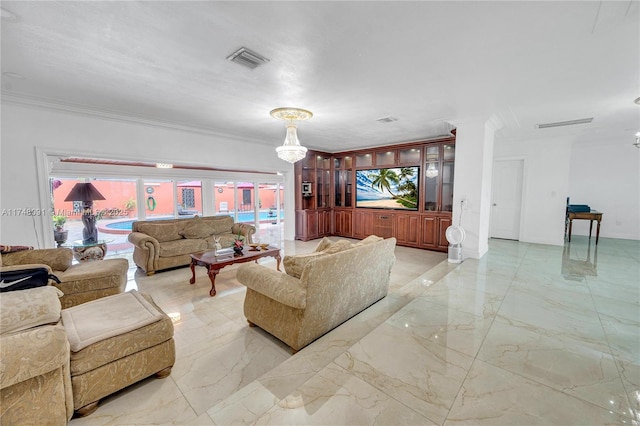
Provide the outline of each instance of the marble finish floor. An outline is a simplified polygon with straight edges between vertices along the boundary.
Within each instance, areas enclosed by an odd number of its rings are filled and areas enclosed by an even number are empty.
[[[292,356],[285,345],[259,329],[247,327],[242,310],[245,289],[235,279],[235,268],[223,269],[217,279],[218,296],[208,297],[209,281],[201,267],[195,285],[189,286],[190,269],[184,268],[147,277],[132,269],[128,287],[148,293],[174,319],[177,359],[171,376],[162,380],[151,378],[103,400],[95,414],[71,421],[71,425],[126,425],[157,424],[202,425],[252,424],[303,424],[336,425],[374,424],[449,425],[459,424],[520,425],[546,424],[559,425],[637,425],[640,420],[640,241],[601,238],[597,247],[585,237],[575,236],[564,248],[491,239],[489,252],[480,260],[469,259],[458,265],[447,263],[445,254],[397,246],[389,296]],[[283,254],[312,252],[318,241],[300,242],[283,241]],[[264,265],[275,269],[275,260],[265,260]]]

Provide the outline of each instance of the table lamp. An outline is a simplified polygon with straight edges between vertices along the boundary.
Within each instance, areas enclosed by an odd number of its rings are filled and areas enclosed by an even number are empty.
[[[105,200],[105,197],[90,183],[76,183],[64,201],[79,201],[83,202],[82,222],[84,226],[83,233],[83,244],[97,243],[98,239],[98,233],[96,225],[96,218],[93,212],[93,201],[98,200]]]

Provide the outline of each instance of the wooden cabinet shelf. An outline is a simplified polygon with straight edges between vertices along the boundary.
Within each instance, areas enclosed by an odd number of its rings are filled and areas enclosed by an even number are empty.
[[[305,241],[331,235],[361,239],[372,234],[387,238],[395,236],[398,244],[432,250],[446,251],[448,245],[445,235],[446,228],[450,226],[453,203],[453,192],[455,152],[455,136],[433,141],[427,141],[333,154],[316,151],[308,151],[307,156],[295,165],[296,179],[296,228],[295,238]],[[417,211],[356,208],[356,170],[379,168],[412,167],[420,167],[420,176],[418,180],[419,204]],[[303,184],[311,193],[302,194]]]
[[[352,224],[353,218],[353,211],[350,209],[342,209],[334,208],[334,228],[332,234],[347,237],[353,237],[353,228]]]
[[[332,158],[331,154],[314,151],[308,151],[306,157],[295,165],[296,181],[295,195],[296,215],[295,238],[306,241],[331,234],[332,227],[331,178],[331,164]]]

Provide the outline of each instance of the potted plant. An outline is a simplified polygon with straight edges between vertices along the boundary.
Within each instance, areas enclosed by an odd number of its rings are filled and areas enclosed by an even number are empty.
[[[128,200],[124,202],[124,207],[128,214],[128,216],[131,216],[131,214],[136,208],[136,200],[133,198],[129,198]]]
[[[233,246],[232,246],[236,256],[241,256],[243,253],[244,239],[245,237],[239,232],[235,239]]]
[[[54,215],[52,219],[54,228],[54,239],[59,247],[64,243],[65,243],[68,237],[68,230],[63,229],[66,222],[67,217],[63,215]]]

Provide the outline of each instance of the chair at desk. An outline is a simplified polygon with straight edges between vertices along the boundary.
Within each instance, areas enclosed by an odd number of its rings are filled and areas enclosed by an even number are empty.
[[[567,204],[565,223],[565,240],[571,243],[572,227],[572,223],[574,219],[586,220],[590,220],[589,235],[589,239],[591,238],[593,221],[597,221],[596,244],[597,246],[599,239],[600,225],[602,217],[602,213],[591,209],[589,205]],[[566,201],[569,201],[568,197]]]

